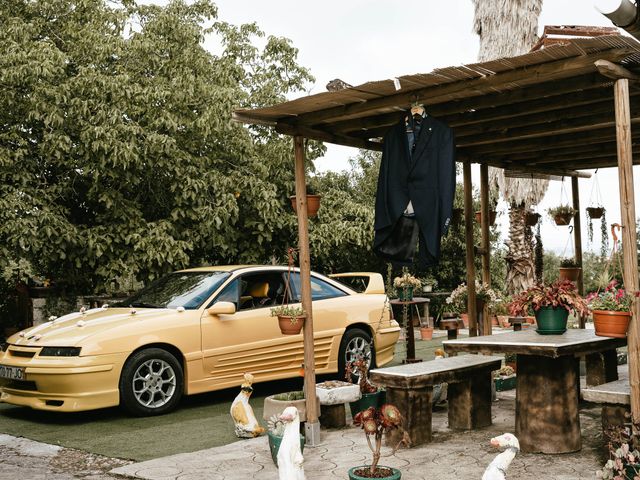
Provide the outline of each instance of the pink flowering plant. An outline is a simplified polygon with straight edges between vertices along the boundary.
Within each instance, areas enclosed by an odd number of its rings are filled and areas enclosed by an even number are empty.
[[[589,293],[586,298],[587,302],[592,310],[628,312],[631,310],[633,300],[633,296],[631,295],[622,288],[618,288],[618,284],[616,280],[612,280],[603,291]]]
[[[563,308],[580,316],[587,316],[589,312],[588,306],[585,300],[579,294],[573,282],[566,280],[559,280],[549,285],[538,284],[528,289],[513,297],[512,301],[509,307],[511,315],[516,316],[527,316],[531,308],[535,313],[543,307]]]

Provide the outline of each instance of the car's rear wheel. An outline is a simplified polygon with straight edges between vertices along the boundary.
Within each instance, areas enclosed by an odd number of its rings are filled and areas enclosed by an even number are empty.
[[[182,367],[179,362],[170,352],[157,348],[149,348],[138,352],[131,356],[124,365],[119,384],[121,405],[129,412],[138,416],[148,416],[164,414],[176,408],[182,396],[184,385],[184,377]]]
[[[359,358],[363,358],[367,363],[370,368],[375,367],[375,351],[372,346],[371,335],[367,332],[358,328],[354,328],[346,331],[342,338],[339,350],[338,365],[338,375],[344,375],[346,366],[349,362],[357,360]],[[359,380],[359,374],[354,374],[351,379],[356,384]]]

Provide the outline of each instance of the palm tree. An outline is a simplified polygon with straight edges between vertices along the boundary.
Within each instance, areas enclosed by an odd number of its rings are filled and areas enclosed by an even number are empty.
[[[482,62],[504,57],[510,57],[528,52],[538,39],[537,34],[538,20],[542,7],[543,0],[472,0],[475,8],[474,21],[474,30],[479,35],[480,45],[478,60]],[[548,180],[516,178],[506,178],[502,169],[490,168],[490,182],[497,187],[509,205],[509,218],[510,222],[507,259],[508,267],[506,286],[509,294],[517,293],[535,284],[535,265],[532,245],[526,234],[525,213],[527,208],[540,202],[544,196],[548,186]]]

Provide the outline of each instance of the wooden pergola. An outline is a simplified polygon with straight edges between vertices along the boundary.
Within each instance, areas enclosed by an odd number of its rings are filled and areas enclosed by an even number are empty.
[[[310,263],[307,219],[304,138],[377,151],[382,149],[382,137],[389,127],[398,122],[413,103],[425,104],[428,113],[448,124],[455,132],[458,159],[463,165],[468,304],[471,334],[490,334],[490,325],[477,323],[474,250],[482,256],[482,280],[490,283],[488,166],[502,167],[511,175],[571,176],[575,213],[574,222],[576,261],[582,262],[578,189],[578,178],[590,176],[579,170],[618,166],[619,174],[625,289],[638,292],[638,278],[633,177],[633,154],[638,153],[640,133],[632,134],[631,125],[640,123],[640,91],[634,84],[640,77],[632,71],[640,66],[640,43],[629,37],[611,35],[587,39],[577,39],[520,56],[481,63],[439,69],[427,74],[410,75],[305,97],[270,107],[235,111],[232,119],[243,123],[273,126],[279,133],[293,136],[294,143],[302,296],[302,304],[308,315],[304,328],[306,398],[315,399],[315,375],[313,357],[313,324],[310,282]],[[632,415],[640,419],[640,341],[639,304],[636,300],[628,336]],[[480,247],[474,247],[471,170],[471,163],[479,163],[482,219]],[[319,441],[316,404],[307,400],[307,433],[312,445]]]

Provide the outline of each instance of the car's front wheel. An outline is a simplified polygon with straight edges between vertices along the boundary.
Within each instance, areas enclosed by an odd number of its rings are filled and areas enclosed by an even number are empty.
[[[345,375],[345,368],[347,364],[360,358],[364,359],[369,367],[375,367],[375,352],[372,345],[371,335],[367,332],[358,328],[347,330],[343,336],[340,344],[338,362],[339,375]],[[351,379],[355,384],[359,381],[359,376],[356,372]]]
[[[184,385],[184,376],[182,367],[177,359],[170,352],[157,348],[149,348],[138,352],[131,356],[124,365],[119,384],[121,405],[129,412],[138,416],[147,416],[164,414],[176,408],[182,396]]]

